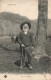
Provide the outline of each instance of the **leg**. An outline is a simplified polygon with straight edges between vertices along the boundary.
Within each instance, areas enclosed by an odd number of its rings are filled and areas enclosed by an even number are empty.
[[[25,52],[26,50],[26,54],[28,58],[28,63],[29,69],[33,69],[32,65],[31,67],[32,61],[32,53],[31,46],[27,47],[26,46]]]
[[[34,68],[30,65],[32,65],[32,57],[31,53],[27,53],[28,61],[28,65],[30,70],[31,70]]]
[[[31,64],[32,58],[32,57],[31,53],[27,53],[28,60],[28,64]]]

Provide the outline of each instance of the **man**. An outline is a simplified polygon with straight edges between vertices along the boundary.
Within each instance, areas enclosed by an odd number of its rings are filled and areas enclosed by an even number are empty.
[[[19,35],[18,40],[18,44],[19,42],[21,49],[20,47],[22,53],[22,47],[23,49],[23,57],[24,55],[23,62],[23,66],[25,66],[25,59],[24,61],[25,57],[25,53],[27,55],[28,61],[28,66],[31,71],[33,68],[31,62],[32,64],[31,60],[32,62],[32,49],[34,45],[33,33],[31,31],[30,33],[31,25],[28,21],[26,21],[24,22],[20,25],[20,29],[22,30]]]

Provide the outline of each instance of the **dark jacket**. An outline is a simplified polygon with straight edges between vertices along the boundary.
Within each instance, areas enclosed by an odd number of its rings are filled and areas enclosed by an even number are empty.
[[[23,44],[26,46],[24,47],[29,46],[34,46],[34,44],[33,33],[29,32],[25,35],[23,32],[20,32],[19,36],[18,37],[18,42],[20,45]]]

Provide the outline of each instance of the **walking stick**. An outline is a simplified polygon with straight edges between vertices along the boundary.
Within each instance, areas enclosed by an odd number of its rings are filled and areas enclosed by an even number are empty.
[[[24,68],[23,67],[23,46],[22,48],[21,58],[20,69]]]

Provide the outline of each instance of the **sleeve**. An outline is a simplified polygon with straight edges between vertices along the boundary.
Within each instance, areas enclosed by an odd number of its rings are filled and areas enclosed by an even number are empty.
[[[19,45],[22,45],[22,40],[21,39],[22,37],[21,32],[18,37],[18,41]]]
[[[31,41],[31,45],[34,46],[34,39],[35,41],[33,33],[31,33],[30,36]]]

